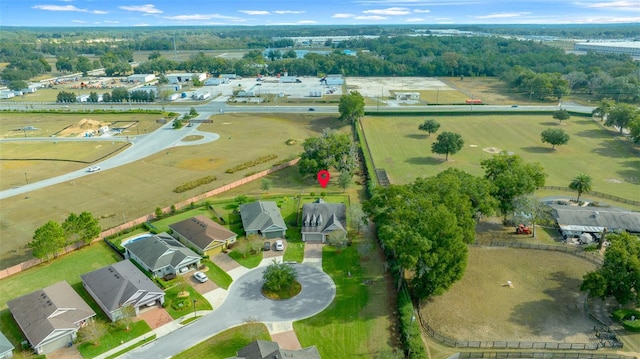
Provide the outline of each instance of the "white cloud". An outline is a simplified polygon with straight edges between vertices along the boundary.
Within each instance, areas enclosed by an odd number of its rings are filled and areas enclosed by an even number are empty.
[[[277,10],[273,12],[277,14],[302,14],[306,12],[307,11],[302,11],[284,10]]]
[[[345,13],[337,13],[333,15],[332,14],[332,18],[352,18],[356,15]]]
[[[410,10],[406,8],[395,7],[391,7],[393,8],[366,10],[362,12],[366,14],[382,15],[393,16],[402,15],[406,15],[410,13]]]
[[[254,16],[257,15],[268,15],[272,14],[268,11],[262,10],[238,10],[239,12]]]
[[[477,16],[474,18],[482,19],[486,19],[507,18],[512,18],[530,14],[529,12],[519,12],[515,13],[502,13],[487,15],[481,16]]]
[[[405,22],[413,23],[416,22],[424,22],[425,20],[421,18],[408,18],[410,19],[406,19]]]
[[[186,15],[164,16],[162,17],[169,20],[188,21],[192,21],[205,20],[218,19],[238,21],[243,20],[236,17],[225,16],[218,14],[184,14]]]
[[[71,22],[76,23],[86,24],[87,22],[88,21],[78,20],[71,20]]]
[[[430,10],[425,9],[425,10],[418,9],[414,9],[413,12],[416,13],[430,13]]]
[[[317,24],[318,22],[314,20],[300,20],[302,21],[297,21],[296,24],[304,25],[313,24]]]
[[[36,5],[31,8],[36,9],[50,11],[60,11],[79,12],[97,14],[107,14],[107,11],[99,10],[94,10],[80,9],[73,5]]]
[[[387,18],[382,16],[374,15],[370,16],[355,16],[354,19],[359,20],[386,20]]]
[[[146,23],[137,23],[139,24],[135,24],[132,26],[141,27],[150,26],[150,24]]]
[[[584,6],[590,8],[601,8],[622,9],[620,10],[627,9],[635,9],[636,11],[640,11],[640,4],[636,1],[609,1],[607,2],[600,2],[588,4],[584,3],[576,3],[579,5]]]
[[[163,13],[163,11],[159,9],[156,8],[155,5],[151,4],[146,4],[142,5],[122,6],[119,6],[119,9],[136,12],[142,12],[146,14],[158,14]],[[145,26],[147,25],[142,25]]]
[[[102,22],[110,24],[116,24],[120,23],[119,21],[109,20],[105,20]]]

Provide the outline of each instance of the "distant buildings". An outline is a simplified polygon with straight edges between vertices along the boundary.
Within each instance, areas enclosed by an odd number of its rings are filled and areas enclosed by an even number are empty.
[[[640,42],[588,42],[584,43],[577,43],[573,46],[575,51],[593,52],[599,53],[618,54],[625,54],[629,55],[633,57],[640,57]]]

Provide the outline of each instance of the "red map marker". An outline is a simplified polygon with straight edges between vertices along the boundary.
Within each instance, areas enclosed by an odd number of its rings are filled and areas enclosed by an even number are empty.
[[[322,188],[326,188],[327,185],[330,179],[330,175],[329,171],[325,170],[320,170],[317,175],[317,179]]]

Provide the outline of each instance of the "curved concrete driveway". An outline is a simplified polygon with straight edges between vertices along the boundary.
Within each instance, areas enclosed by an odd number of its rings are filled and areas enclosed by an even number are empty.
[[[205,340],[226,329],[243,324],[248,321],[269,322],[292,321],[310,317],[324,310],[332,301],[336,293],[336,288],[331,278],[317,267],[303,264],[293,264],[298,274],[298,279],[302,286],[302,292],[296,297],[281,301],[272,301],[261,295],[262,275],[266,267],[257,268],[247,273],[233,282],[229,289],[227,297],[221,306],[199,320],[170,333],[155,341],[127,353],[119,358],[132,358],[163,359],[179,353]]]

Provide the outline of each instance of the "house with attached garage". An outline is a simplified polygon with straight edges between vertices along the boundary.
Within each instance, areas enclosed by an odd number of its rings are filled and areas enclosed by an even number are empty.
[[[287,228],[283,219],[280,210],[274,201],[256,201],[252,203],[241,204],[239,209],[244,230],[247,235],[254,234],[258,234],[267,239],[281,238],[285,238]]]
[[[302,234],[302,241],[309,242],[317,242],[326,243],[328,235],[337,231],[347,233],[346,214],[346,205],[343,203],[328,203],[320,198],[312,203],[307,203],[303,205],[301,234]]]
[[[583,234],[589,234],[597,237],[606,229],[609,233],[614,232],[625,231],[636,235],[640,234],[640,213],[614,208],[590,207],[582,207],[565,205],[551,204],[552,210],[552,215],[565,239],[579,237]]]
[[[237,238],[237,234],[231,231],[207,217],[208,216],[200,215],[169,225],[169,227],[172,231],[172,235],[176,238],[199,254],[206,256],[211,256],[226,250],[229,246],[235,242]]]
[[[125,249],[125,257],[131,259],[137,263],[143,268],[158,277],[163,277],[167,275],[175,275],[197,269],[200,265],[201,257],[196,253],[183,245],[177,240],[167,233],[162,233],[136,239],[122,245]]]
[[[77,337],[78,330],[89,322],[96,314],[72,287],[65,280],[12,300],[7,303],[9,309],[16,322],[32,347],[37,354],[47,354],[72,344]]]
[[[322,359],[316,347],[312,346],[296,350],[284,349],[280,348],[278,343],[276,342],[260,340],[256,340],[237,351],[237,356],[226,359],[288,359]]]
[[[125,307],[130,306],[134,308],[136,317],[139,314],[141,309],[154,306],[163,306],[165,293],[156,285],[129,260],[125,260],[82,275],[81,276],[83,286],[109,318],[112,321],[116,321],[122,318],[127,314],[123,312]]]

